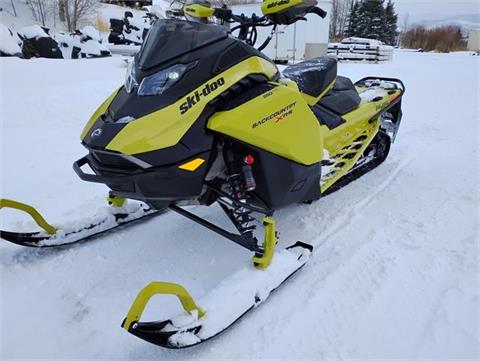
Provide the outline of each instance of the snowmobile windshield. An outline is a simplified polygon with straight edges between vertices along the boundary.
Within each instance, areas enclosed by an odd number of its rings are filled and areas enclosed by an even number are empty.
[[[136,61],[140,69],[145,70],[157,66],[174,58],[209,44],[223,39],[228,36],[227,32],[223,27],[174,19],[161,19],[156,21],[150,30],[138,55]]]

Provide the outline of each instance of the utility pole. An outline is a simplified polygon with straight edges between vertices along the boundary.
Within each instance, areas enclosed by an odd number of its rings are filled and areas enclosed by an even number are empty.
[[[56,13],[57,9],[56,8],[57,0],[54,0],[53,5],[53,27],[56,28]]]
[[[296,26],[298,24],[294,23],[293,41],[293,62],[297,61],[296,60],[296,50],[297,52],[296,45],[296,29],[297,31]]]

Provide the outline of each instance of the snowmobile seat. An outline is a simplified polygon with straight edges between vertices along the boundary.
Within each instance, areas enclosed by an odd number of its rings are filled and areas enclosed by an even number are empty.
[[[333,58],[325,56],[311,59],[295,64],[289,66],[283,70],[283,76],[293,81],[297,84],[300,91],[305,94],[316,99],[322,95],[335,80],[337,73],[337,61]],[[316,103],[315,101],[312,105]]]
[[[355,109],[360,105],[361,99],[354,85],[350,79],[342,76],[338,76],[335,83],[334,87],[319,101],[319,104],[328,109],[339,115],[343,115]]]

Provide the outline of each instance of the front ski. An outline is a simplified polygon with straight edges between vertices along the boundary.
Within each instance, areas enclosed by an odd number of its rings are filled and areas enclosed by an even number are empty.
[[[126,203],[117,204],[99,209],[95,214],[83,220],[79,221],[78,220],[56,227],[48,223],[40,214],[36,209],[26,204],[6,199],[0,199],[0,208],[13,208],[28,213],[42,230],[31,232],[17,232],[0,230],[0,238],[18,245],[30,247],[55,247],[68,245],[89,239],[122,226],[136,222],[139,222],[160,214],[160,212],[149,207],[145,203],[135,201]]]
[[[273,291],[280,287],[289,278],[305,265],[314,247],[298,241],[295,245],[275,253],[270,265],[266,270],[260,270],[252,266],[242,269],[230,276],[199,300],[198,306],[186,289],[177,284],[162,282],[152,282],[139,293],[121,326],[132,334],[144,340],[165,348],[178,349],[197,345],[218,335],[232,325],[247,313],[265,301]],[[158,294],[176,295],[179,299],[185,312],[166,320],[153,322],[140,322],[141,316],[150,298]]]

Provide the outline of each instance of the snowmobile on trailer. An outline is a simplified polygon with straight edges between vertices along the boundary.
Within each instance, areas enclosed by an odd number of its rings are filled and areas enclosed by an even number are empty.
[[[186,289],[176,283],[152,282],[139,293],[122,325],[129,332],[145,340],[164,347],[179,348],[195,345],[215,336],[267,298],[269,294],[306,263],[313,246],[299,242],[283,250],[275,250],[278,238],[273,218],[274,210],[296,203],[309,203],[341,187],[385,161],[402,119],[401,103],[405,88],[401,80],[376,77],[364,78],[353,84],[351,80],[337,75],[337,60],[327,57],[312,59],[289,66],[281,73],[273,62],[261,52],[271,39],[277,25],[290,25],[310,14],[327,16],[314,0],[267,0],[262,3],[262,16],[234,15],[231,10],[211,8],[208,3],[196,1],[183,7],[184,15],[202,21],[187,21],[175,18],[158,20],[151,29],[140,51],[128,68],[125,84],[111,94],[93,115],[81,134],[82,143],[88,150],[88,154],[74,163],[74,171],[85,181],[102,183],[110,187],[110,202],[117,207],[104,223],[94,224],[87,235],[112,228],[118,223],[142,219],[168,209],[186,217],[253,252],[253,265],[234,274],[196,303]],[[177,296],[187,312],[171,319],[154,322],[141,322],[140,318],[149,299],[155,294],[172,294]],[[29,233],[2,232],[2,238],[24,245],[48,245],[59,233],[32,208],[13,202],[5,205],[25,210],[37,219],[46,232]],[[217,203],[239,232],[232,233],[182,208],[187,205],[211,205]],[[257,27],[273,27],[271,35],[256,49]],[[255,235],[256,215],[261,215],[265,238],[260,242]],[[231,29],[206,23],[211,16],[235,25]],[[126,210],[126,199],[136,204],[131,211]]]

